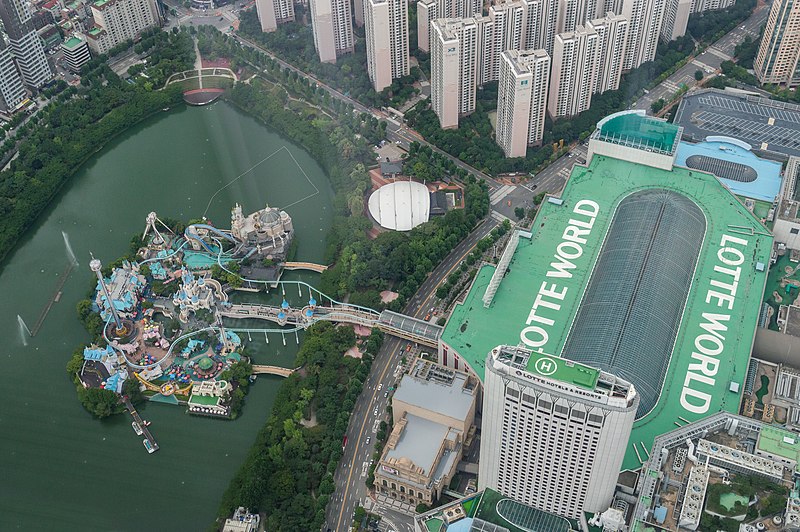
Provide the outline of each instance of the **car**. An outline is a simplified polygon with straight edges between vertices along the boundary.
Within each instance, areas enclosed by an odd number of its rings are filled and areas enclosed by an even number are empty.
[[[385,392],[384,393],[384,397],[387,398],[388,398],[389,392],[387,391]]]
[[[383,386],[382,383],[379,383],[377,389],[378,390],[380,391],[381,390]]]
[[[377,406],[374,410],[373,414],[374,416],[378,416],[378,410]]]
[[[397,145],[401,144],[401,141],[400,140],[396,140],[395,143],[395,144],[399,144]]]
[[[369,438],[368,436],[365,443],[368,445],[370,444],[371,440],[370,436]]]
[[[568,156],[568,158],[572,158],[574,154],[573,153],[569,153]]]

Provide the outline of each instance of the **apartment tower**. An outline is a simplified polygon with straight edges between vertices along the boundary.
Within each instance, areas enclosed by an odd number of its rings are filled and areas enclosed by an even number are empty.
[[[406,0],[365,0],[365,22],[368,72],[376,92],[380,92],[392,84],[392,80],[409,74],[408,16]]]
[[[775,0],[771,8],[758,52],[754,62],[755,75],[762,84],[776,84],[794,86],[800,84],[800,17],[800,4],[790,0]]]
[[[417,3],[417,17],[418,49],[430,53],[430,41],[432,37],[432,32],[431,23],[435,20],[442,18],[467,18],[475,16],[480,16],[482,13],[482,4],[481,0],[419,0]]]
[[[632,384],[609,373],[581,364],[515,347],[499,346],[491,351],[486,359],[478,489],[491,488],[506,496],[548,512],[575,519],[581,518],[584,512],[603,512],[610,506],[639,403],[639,396]]]
[[[519,51],[513,50],[504,51],[501,55],[499,84],[498,89],[496,143],[502,147],[507,157],[525,157],[527,146],[541,144],[544,129],[550,69],[550,58],[543,49]]]
[[[659,39],[667,0],[624,0],[621,15],[629,21],[628,39],[623,70],[629,70],[637,67],[644,63],[654,59]]]
[[[589,108],[595,88],[600,60],[600,39],[597,32],[590,25],[586,27],[579,25],[574,32],[563,33],[556,36],[553,55],[553,64],[548,102],[548,111],[552,118],[575,115]]]
[[[607,90],[618,90],[620,79],[627,46],[628,32],[628,21],[624,17],[608,12],[605,17],[592,20],[587,26],[592,28],[598,35],[599,45],[598,64],[593,89],[595,93],[601,93]]]
[[[661,40],[667,42],[674,40],[685,35],[687,29],[689,17],[692,7],[692,0],[667,0],[666,2],[663,20],[660,33]]]
[[[39,36],[32,22],[32,15],[27,2],[23,0],[1,0],[0,5],[0,19],[8,37],[10,52],[25,84],[37,90],[54,76],[46,57],[42,40]]]
[[[142,31],[150,27],[158,25],[160,21],[157,7],[154,1],[148,0],[98,0],[91,5],[92,15],[97,29],[101,31],[102,37],[95,40],[94,50],[99,53],[104,53],[118,44],[130,39],[136,39]],[[99,49],[97,43],[102,43]],[[91,46],[94,41],[89,41]],[[92,37],[92,31],[88,34]]]
[[[350,4],[349,0],[310,0],[310,8],[312,27],[316,49],[321,62],[335,63],[338,56],[354,52],[354,40]]]
[[[474,18],[464,19],[438,19],[432,23],[433,32],[431,56],[431,107],[439,118],[440,126],[445,129],[458,127],[459,116],[467,115],[475,110],[478,25]]]
[[[293,0],[255,0],[257,15],[261,26],[262,32],[272,32],[276,30],[278,25],[295,20],[295,16]]]

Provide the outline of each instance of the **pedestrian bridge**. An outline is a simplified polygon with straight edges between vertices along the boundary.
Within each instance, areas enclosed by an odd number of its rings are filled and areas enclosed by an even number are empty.
[[[254,375],[263,374],[276,375],[284,377],[288,377],[295,372],[298,368],[294,369],[284,368],[276,366],[266,365],[252,365],[252,371]]]
[[[328,269],[328,266],[314,263],[306,262],[286,262],[282,264],[285,270],[307,270],[316,272],[321,273]]]
[[[276,306],[253,304],[228,304],[217,312],[222,316],[235,319],[262,319],[283,326],[289,325],[304,329],[319,321],[326,321],[356,325],[371,328],[376,327],[388,334],[434,348],[438,347],[438,341],[442,331],[442,327],[408,316],[390,311],[377,312],[345,305],[305,307],[301,308],[284,308]]]

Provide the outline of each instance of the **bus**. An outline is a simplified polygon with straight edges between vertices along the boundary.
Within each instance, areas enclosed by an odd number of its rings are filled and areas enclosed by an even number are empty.
[[[348,439],[346,435],[343,438],[342,449],[344,450],[346,446]]]

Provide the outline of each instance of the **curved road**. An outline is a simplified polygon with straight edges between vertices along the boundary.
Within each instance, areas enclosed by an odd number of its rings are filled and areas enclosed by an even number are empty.
[[[343,532],[349,530],[355,508],[362,503],[368,492],[365,482],[366,475],[362,476],[364,462],[369,462],[374,451],[375,435],[372,429],[377,420],[384,419],[389,399],[383,395],[395,382],[394,370],[400,362],[407,341],[387,336],[373,364],[372,370],[354,407],[346,434],[348,442],[338,468],[334,476],[335,490],[326,512],[326,524],[322,529]],[[446,257],[425,281],[408,303],[404,311],[408,315],[419,317],[425,315],[434,296],[436,289],[473,249],[479,240],[486,236],[499,223],[493,218],[487,217]],[[391,518],[399,532],[413,532],[413,528],[406,522],[401,521],[405,516],[394,513]],[[378,416],[373,415],[377,408]]]

